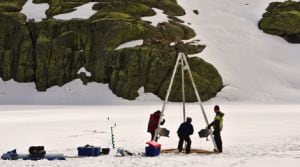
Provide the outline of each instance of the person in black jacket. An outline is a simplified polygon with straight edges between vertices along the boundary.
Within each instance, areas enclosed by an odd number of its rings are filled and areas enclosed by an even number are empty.
[[[192,119],[189,117],[187,117],[186,122],[182,123],[177,131],[179,138],[179,140],[178,149],[180,153],[182,150],[183,144],[185,140],[187,143],[186,150],[186,154],[190,153],[191,146],[191,142],[190,135],[192,135],[194,131],[193,127],[192,123],[191,125]]]
[[[213,132],[214,138],[214,139],[216,143],[218,150],[214,150],[214,151],[218,151],[220,154],[223,150],[222,146],[221,131],[223,127],[223,119],[224,113],[221,112],[219,107],[217,104],[214,108],[214,112],[216,113],[213,123],[212,121],[207,128],[210,129],[212,125],[214,130]]]

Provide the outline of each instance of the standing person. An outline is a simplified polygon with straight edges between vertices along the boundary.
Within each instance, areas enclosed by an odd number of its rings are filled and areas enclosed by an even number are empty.
[[[223,127],[223,120],[224,112],[223,114],[220,110],[220,107],[217,105],[214,106],[214,111],[216,114],[214,120],[214,121],[209,124],[208,129],[210,129],[212,125],[214,130],[213,132],[214,138],[214,139],[216,143],[218,149],[219,154],[220,153],[223,151],[222,146],[221,131]],[[216,151],[217,151],[217,150],[213,150]]]
[[[178,149],[180,153],[182,150],[183,144],[185,140],[187,143],[186,150],[186,154],[190,153],[191,146],[191,142],[190,135],[192,135],[194,131],[193,125],[191,124],[192,120],[192,118],[188,117],[187,116],[186,122],[182,123],[177,131],[178,136],[179,138],[179,140]]]
[[[151,114],[149,119],[147,131],[148,132],[151,134],[151,141],[153,141],[155,136],[155,131],[157,128],[159,123],[159,119],[161,114],[161,112],[162,111],[158,110],[157,111]],[[163,119],[160,125],[163,125],[165,122],[165,120]],[[157,141],[157,139],[154,140]]]

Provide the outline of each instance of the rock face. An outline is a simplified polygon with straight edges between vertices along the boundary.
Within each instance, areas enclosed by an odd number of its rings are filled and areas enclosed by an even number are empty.
[[[270,3],[269,7],[266,9],[267,11],[263,16],[259,23],[259,28],[261,29],[265,32],[271,34],[280,36],[287,40],[288,42],[295,43],[300,43],[300,2],[290,1],[286,1],[284,2],[276,2]]]
[[[89,82],[108,83],[111,90],[118,96],[132,100],[138,96],[138,91],[142,86],[146,92],[154,93],[163,99],[170,80],[172,71],[174,67],[178,52],[183,52],[187,54],[193,54],[201,52],[206,46],[190,43],[184,44],[179,41],[194,38],[195,34],[192,29],[174,20],[167,22],[161,23],[154,27],[148,22],[142,21],[140,17],[154,15],[153,7],[161,9],[174,18],[185,13],[183,9],[177,5],[176,0],[145,0],[141,1],[133,0],[98,0],[94,7],[98,12],[88,19],[82,20],[76,19],[64,21],[52,19],[55,15],[72,11],[75,7],[90,1],[86,0],[61,1],[57,0],[35,0],[36,3],[49,3],[50,7],[47,12],[48,18],[38,23],[33,20],[26,21],[26,17],[19,12],[26,1],[17,0],[0,2],[0,21],[4,26],[0,26],[0,76],[4,81],[13,79],[19,82],[35,82],[37,90],[45,91],[50,87],[56,85],[61,86],[79,77],[85,84]],[[188,58],[202,100],[207,100],[215,96],[223,87],[222,79],[217,70],[211,65],[199,58]],[[181,82],[179,73],[175,82],[173,91],[170,97],[170,101],[181,101]],[[120,45],[126,42],[140,39],[144,41],[143,45],[134,47],[114,50]],[[191,84],[186,77],[186,87],[187,101],[196,101]],[[84,73],[77,74],[78,70],[84,66],[92,75],[87,77]],[[178,42],[173,47],[169,44],[173,42]]]

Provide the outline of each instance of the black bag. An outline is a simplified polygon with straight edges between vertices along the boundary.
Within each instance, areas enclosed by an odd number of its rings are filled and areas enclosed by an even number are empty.
[[[102,154],[106,155],[109,154],[110,150],[109,148],[102,148]]]
[[[46,152],[44,148],[44,146],[33,146],[29,147],[29,152],[31,156],[35,156],[42,157],[46,154]]]
[[[200,138],[204,138],[209,136],[210,134],[210,130],[207,129],[203,129],[198,132]]]

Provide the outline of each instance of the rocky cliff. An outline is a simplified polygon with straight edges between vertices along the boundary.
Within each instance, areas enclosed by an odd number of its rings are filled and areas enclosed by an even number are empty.
[[[185,14],[184,10],[176,4],[176,0],[97,0],[93,8],[98,12],[88,19],[74,19],[65,21],[53,19],[53,16],[75,10],[74,8],[91,0],[74,0],[70,1],[60,0],[35,0],[34,3],[48,3],[50,6],[46,13],[48,17],[39,23],[32,20],[27,20],[25,15],[19,12],[27,0],[5,0],[0,2],[0,44],[0,77],[6,81],[12,79],[19,82],[34,82],[38,91],[45,91],[50,87],[56,85],[61,86],[79,77],[85,84],[89,82],[108,83],[111,90],[118,96],[132,100],[138,96],[137,89],[144,87],[145,92],[151,92],[164,99],[178,51],[188,54],[200,53],[206,46],[190,43],[184,44],[179,41],[193,38],[195,34],[192,29],[182,24],[180,20],[175,17]],[[190,63],[202,100],[207,100],[215,96],[223,87],[222,79],[217,70],[211,65],[200,58],[187,58]],[[141,20],[142,16],[152,16],[156,14],[152,8],[162,9],[170,18],[169,22],[160,23],[155,27],[148,22]],[[170,101],[181,101],[180,74],[178,74],[173,91],[170,97]],[[126,42],[141,39],[144,45],[116,50],[114,49]],[[187,101],[196,101],[190,82],[186,77],[187,87]],[[78,70],[84,66],[92,75],[88,76],[83,73],[78,74]],[[171,46],[172,42],[178,43]]]

